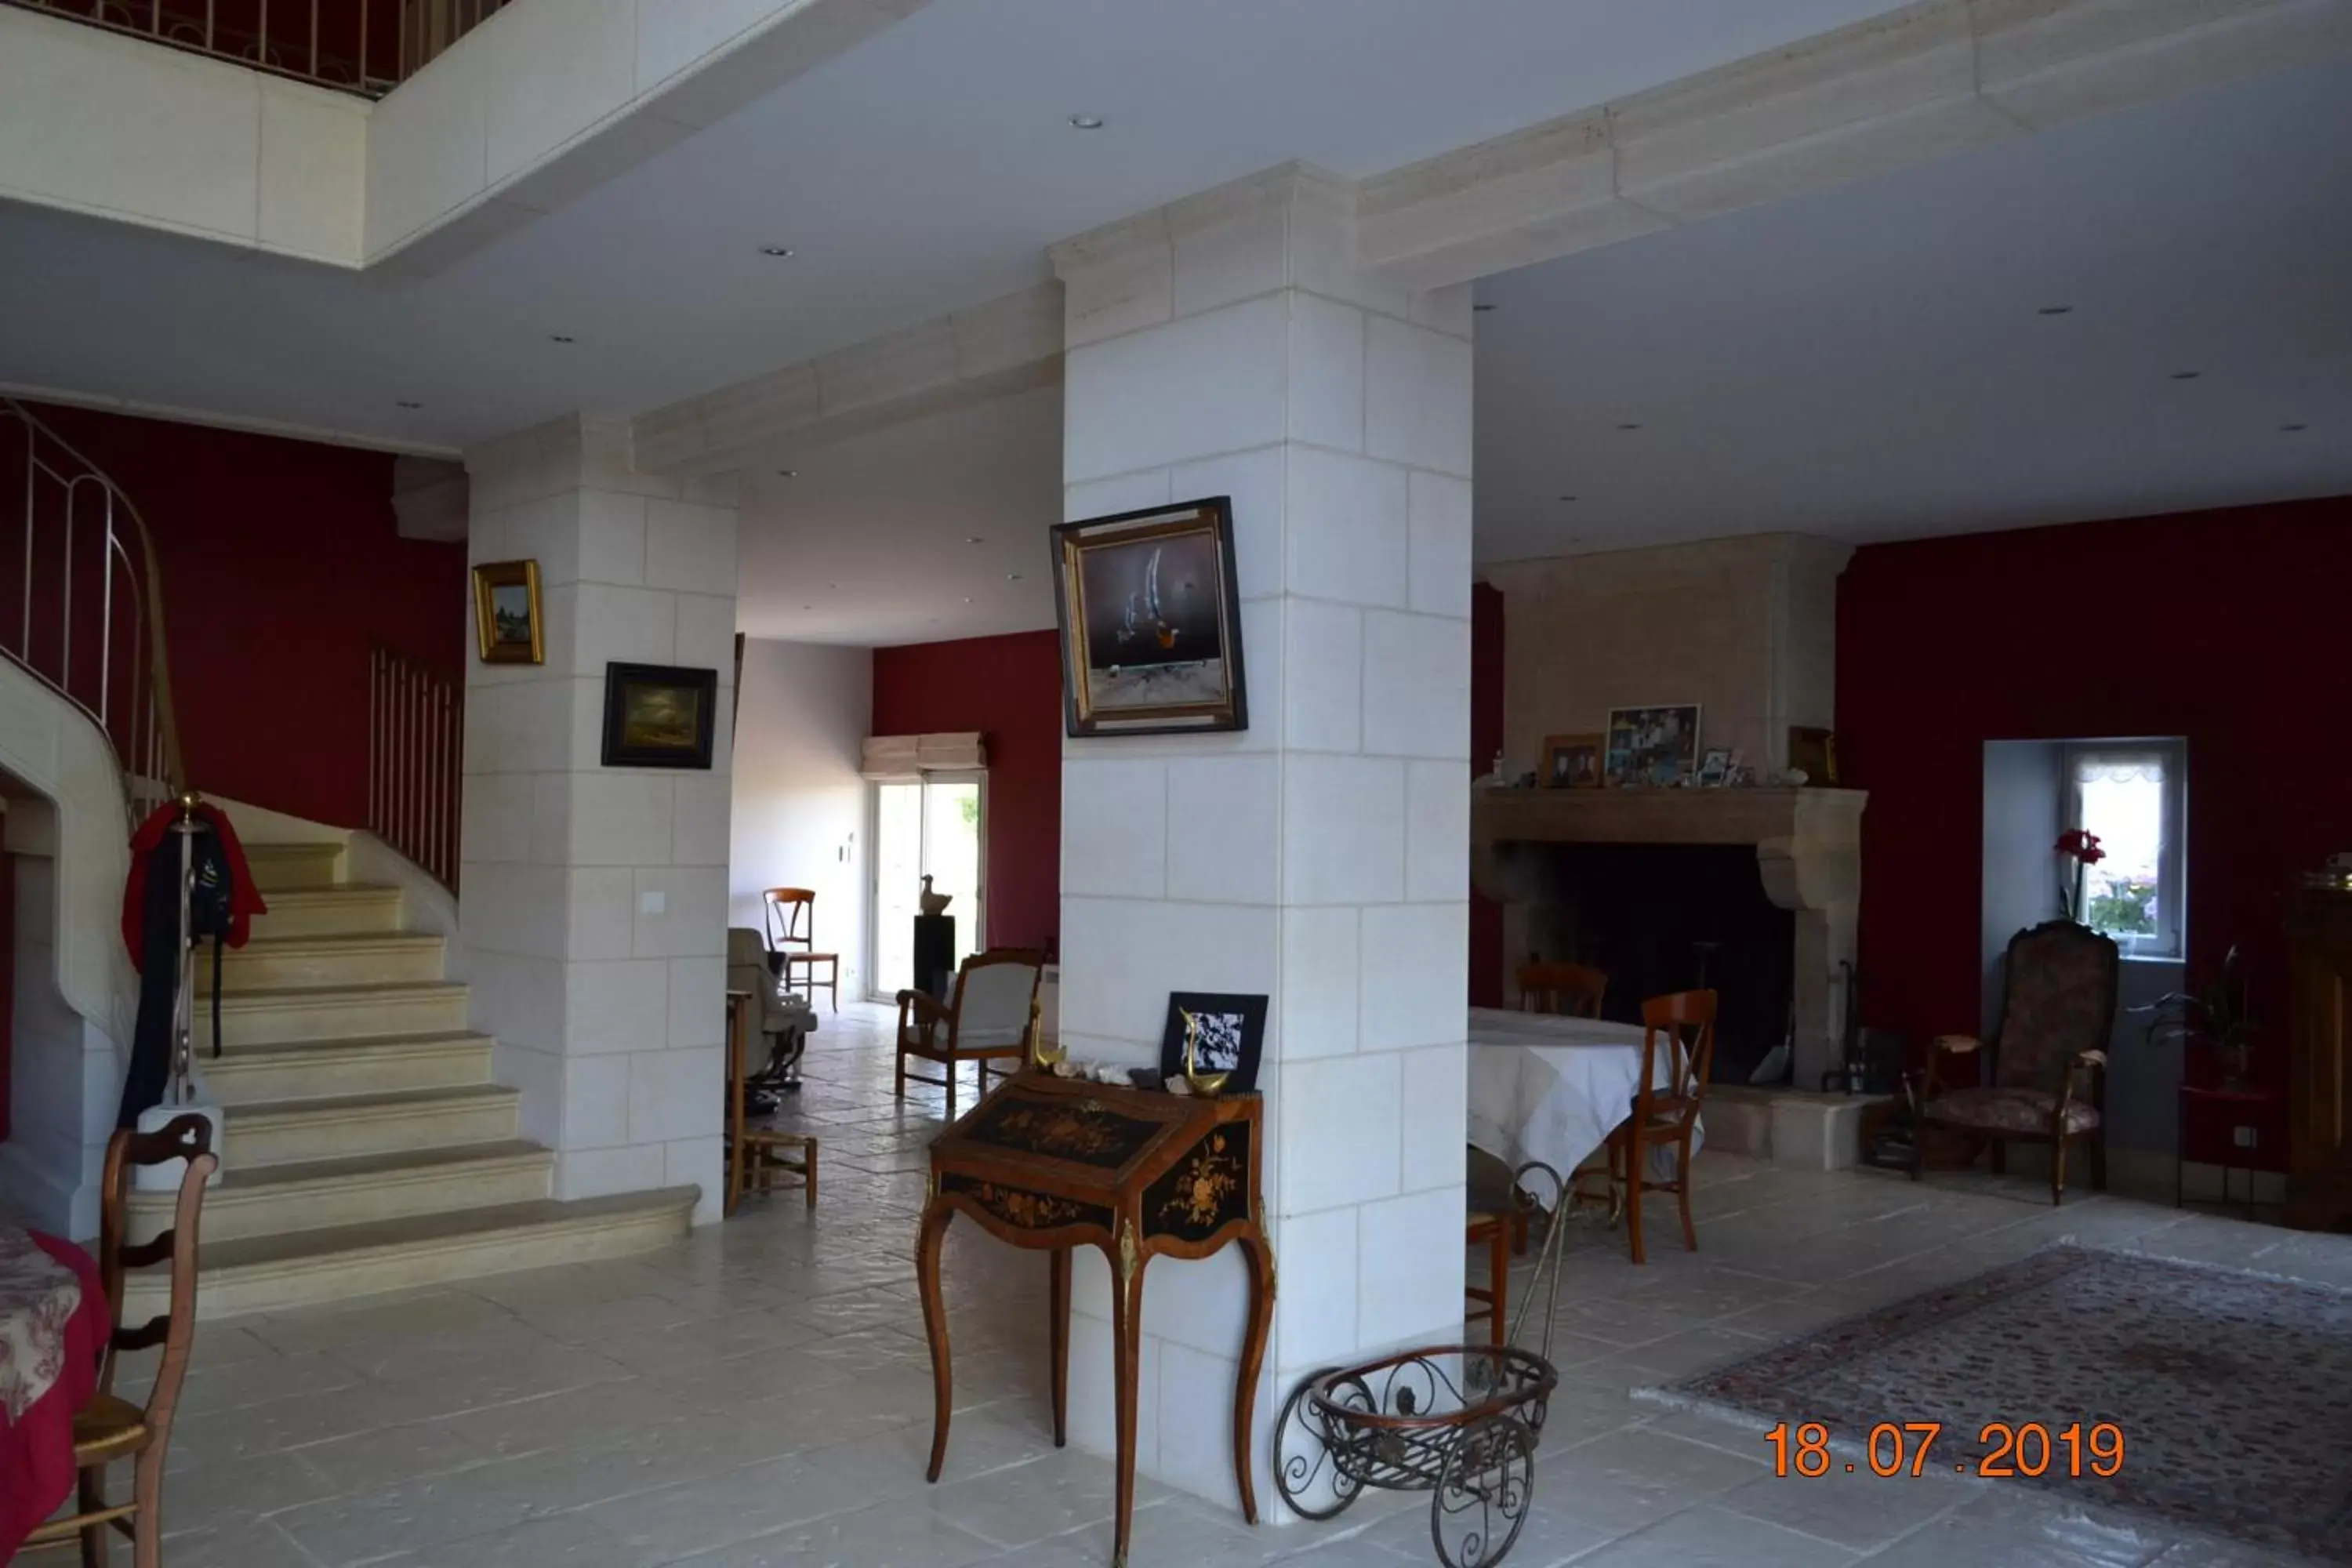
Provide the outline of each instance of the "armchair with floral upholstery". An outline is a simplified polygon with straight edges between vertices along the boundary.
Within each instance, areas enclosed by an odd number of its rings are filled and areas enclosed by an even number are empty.
[[[2056,919],[2017,932],[2005,952],[2002,1013],[1991,1038],[1939,1036],[1933,1045],[1918,1108],[1921,1121],[1990,1145],[1992,1170],[2003,1171],[2007,1142],[2045,1142],[2052,1146],[2051,1186],[2053,1205],[2062,1201],[2069,1142],[2087,1143],[2094,1190],[2105,1190],[2104,1100],[2106,1052],[2116,1008],[2120,971],[2118,948],[2111,939],[2071,921]],[[1980,1058],[1978,1084],[1947,1089],[1940,1080],[1947,1058],[1974,1054]],[[1915,1140],[1911,1177],[1918,1180],[1924,1160],[1924,1140]]]

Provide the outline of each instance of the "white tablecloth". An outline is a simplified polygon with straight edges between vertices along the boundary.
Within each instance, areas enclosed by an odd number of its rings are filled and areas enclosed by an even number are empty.
[[[1610,1132],[1628,1117],[1640,1075],[1643,1032],[1639,1026],[1474,1007],[1468,1016],[1468,1142],[1515,1167],[1537,1159],[1567,1175],[1602,1145]],[[1652,1151],[1652,1179],[1673,1173],[1672,1151]],[[1660,1087],[1668,1082],[1663,1041],[1654,1072]],[[1693,1133],[1695,1151],[1703,1140],[1703,1126]]]

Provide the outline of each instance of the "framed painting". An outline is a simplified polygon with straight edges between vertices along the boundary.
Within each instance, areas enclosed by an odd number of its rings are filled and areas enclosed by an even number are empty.
[[[713,763],[717,670],[615,662],[607,665],[601,762],[607,766],[656,767],[709,770]]]
[[[1056,526],[1053,531],[1056,602],[1063,664],[1066,733],[1078,736],[1246,730],[1245,686],[1230,500],[1214,497]]]
[[[473,570],[478,657],[483,663],[544,663],[543,632],[539,579],[535,559],[479,563]]]
[[[1697,771],[1700,707],[1696,704],[1675,704],[1611,709],[1607,732],[1605,771],[1610,786],[1676,786]]]

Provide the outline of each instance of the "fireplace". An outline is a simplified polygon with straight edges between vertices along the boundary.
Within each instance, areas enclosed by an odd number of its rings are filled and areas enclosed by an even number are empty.
[[[1507,974],[1531,953],[1592,963],[1610,972],[1608,1016],[1634,1022],[1642,998],[1692,986],[1703,973],[1722,996],[1715,1079],[1741,1082],[1775,1043],[1792,1040],[1794,1084],[1813,1090],[1842,1056],[1844,990],[1839,964],[1853,958],[1863,792],[1831,788],[1612,789],[1590,791],[1486,788],[1473,792],[1473,879],[1482,893],[1502,903]]]
[[[1752,848],[1745,846],[1574,843],[1532,846],[1532,874],[1539,887],[1529,932],[1535,957],[1568,959],[1604,970],[1611,978],[1602,1016],[1638,1025],[1643,998],[1685,990],[1713,987],[1720,996],[1713,1072],[1716,1081],[1747,1084],[1769,1052],[1787,1038],[1790,1025],[1795,915],[1768,898]]]

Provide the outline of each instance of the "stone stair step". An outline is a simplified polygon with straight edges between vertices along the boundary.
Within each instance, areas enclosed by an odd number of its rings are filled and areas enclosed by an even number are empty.
[[[221,987],[225,997],[247,990],[312,989],[414,981],[439,982],[443,975],[445,938],[429,932],[382,931],[255,938],[241,949],[224,949],[221,955]],[[213,955],[208,951],[199,952],[195,966],[197,994],[210,995],[214,981]]]
[[[234,1170],[289,1162],[310,1161],[511,1140],[517,1136],[520,1097],[516,1090],[494,1083],[304,1100],[268,1101],[225,1108],[224,1168]]]
[[[402,889],[389,885],[341,883],[327,887],[280,889],[264,894],[270,909],[251,921],[251,936],[257,941],[299,936],[397,931],[404,909]]]
[[[394,1030],[441,1031],[465,1028],[467,990],[465,984],[442,981],[411,981],[331,988],[288,987],[234,991],[221,997],[222,1028],[228,1051],[245,1045],[381,1034]],[[212,1005],[209,996],[195,1010],[194,1032],[197,1051],[209,1056],[213,1039]]]
[[[198,1072],[223,1106],[247,1106],[273,1100],[297,1100],[488,1083],[491,1080],[494,1038],[473,1031],[457,1030],[239,1045],[234,1038],[222,1058],[199,1057]]]
[[[205,1242],[237,1240],[548,1198],[554,1156],[543,1147],[519,1139],[499,1142],[226,1169],[205,1195],[200,1227]],[[176,1192],[133,1192],[130,1205],[131,1239],[142,1243],[171,1226]]]
[[[687,1235],[698,1189],[686,1186],[578,1200],[543,1199],[243,1239],[205,1240],[199,1247],[198,1317],[210,1320],[251,1311],[272,1310],[525,1268],[621,1257],[663,1246]],[[125,1321],[142,1321],[167,1307],[168,1270],[140,1270],[126,1279]]]
[[[344,847],[341,842],[247,843],[242,846],[256,885],[267,899],[278,890],[322,888],[339,884]]]

